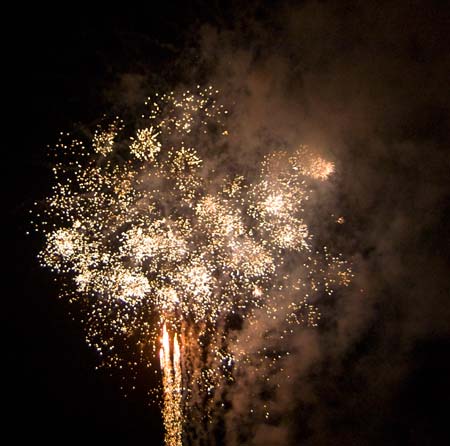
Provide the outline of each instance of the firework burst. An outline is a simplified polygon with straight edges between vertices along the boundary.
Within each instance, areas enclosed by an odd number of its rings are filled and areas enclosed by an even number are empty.
[[[125,137],[123,123],[118,119],[96,130],[86,145],[77,140],[58,144],[58,152],[64,152],[66,159],[54,166],[55,186],[45,208],[44,228],[46,244],[39,256],[42,264],[68,277],[77,299],[83,299],[87,305],[86,331],[88,343],[98,350],[108,365],[117,366],[120,362],[117,345],[124,344],[136,350],[140,361],[149,363],[158,348],[163,386],[163,416],[167,446],[174,446],[190,441],[191,434],[207,437],[207,423],[212,419],[223,388],[233,383],[235,369],[250,361],[244,347],[232,342],[233,317],[258,329],[258,316],[263,313],[275,319],[280,317],[287,324],[316,326],[320,312],[309,302],[313,293],[332,292],[337,285],[347,285],[351,275],[348,265],[339,257],[313,248],[313,238],[305,217],[305,203],[309,200],[311,184],[326,181],[335,167],[303,145],[293,152],[276,151],[263,158],[258,173],[247,178],[242,174],[229,175],[226,171],[206,171],[204,163],[213,150],[225,146],[228,133],[225,126],[227,111],[216,99],[217,92],[210,88],[157,96],[146,103],[148,112],[132,136]]]

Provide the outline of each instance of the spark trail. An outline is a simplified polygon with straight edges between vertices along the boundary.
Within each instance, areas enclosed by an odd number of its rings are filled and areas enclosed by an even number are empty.
[[[175,446],[183,444],[181,436],[182,432],[181,381],[180,353],[180,349],[176,333],[173,338],[173,350],[171,355],[170,340],[165,322],[163,326],[160,353],[160,364],[163,375],[163,388],[164,410],[163,414],[166,437],[165,443],[169,446]]]
[[[258,337],[260,314],[281,320],[287,326],[304,325],[315,326],[319,318],[318,309],[310,302],[313,294],[330,293],[339,285],[348,285],[352,272],[342,257],[316,248],[307,222],[305,209],[313,186],[327,180],[334,170],[333,164],[317,156],[305,145],[293,151],[276,151],[265,156],[256,171],[246,175],[214,161],[222,151],[227,151],[226,109],[217,102],[217,90],[198,88],[194,92],[156,96],[146,104],[148,112],[142,117],[132,135],[126,136],[126,130],[119,118],[98,129],[86,144],[75,138],[58,144],[56,154],[64,156],[54,167],[55,182],[52,194],[48,197],[40,227],[45,232],[46,244],[39,256],[42,264],[67,277],[70,285],[64,293],[72,300],[82,300],[86,310],[86,339],[101,355],[105,365],[121,367],[121,350],[135,352],[128,365],[149,364],[161,341],[159,354],[163,386],[163,413],[166,446],[174,446],[197,439],[208,444],[208,425],[212,420],[223,388],[233,383],[235,370],[246,365],[250,359],[244,347],[230,341],[239,331],[232,323],[233,318],[252,327]],[[283,354],[266,360],[282,362]]]

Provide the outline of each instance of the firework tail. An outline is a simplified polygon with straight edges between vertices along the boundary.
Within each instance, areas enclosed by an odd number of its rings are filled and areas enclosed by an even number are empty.
[[[177,334],[173,334],[172,347],[172,352],[171,348],[170,336],[165,321],[162,328],[162,334],[160,352],[160,363],[163,375],[163,418],[165,430],[165,442],[166,446],[182,446],[182,409],[181,402],[182,396],[181,353]]]

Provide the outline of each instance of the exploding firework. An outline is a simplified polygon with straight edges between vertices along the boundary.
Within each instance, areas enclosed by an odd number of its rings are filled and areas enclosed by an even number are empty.
[[[332,293],[335,286],[348,284],[351,273],[346,261],[316,248],[305,217],[311,186],[327,180],[334,170],[333,164],[317,156],[306,145],[292,151],[277,151],[265,156],[256,172],[239,173],[213,162],[227,145],[226,110],[217,100],[217,90],[198,88],[193,92],[156,96],[146,104],[148,110],[137,129],[127,136],[125,127],[119,119],[97,129],[87,144],[75,139],[57,144],[57,152],[66,154],[54,167],[55,185],[45,207],[44,230],[47,242],[39,257],[42,264],[70,278],[71,300],[80,299],[86,304],[86,336],[88,344],[97,349],[107,365],[120,366],[120,344],[136,351],[137,361],[150,362],[158,347],[162,381],[163,416],[166,446],[175,446],[199,437],[208,443],[208,428],[226,386],[233,386],[235,370],[251,361],[243,345],[231,341],[244,323],[258,329],[261,315],[283,320],[286,326],[302,325],[315,326],[319,318],[318,308],[310,302],[314,293]],[[282,360],[282,351],[269,361]]]

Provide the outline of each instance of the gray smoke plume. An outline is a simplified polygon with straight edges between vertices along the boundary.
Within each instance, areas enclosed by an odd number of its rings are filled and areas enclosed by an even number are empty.
[[[322,303],[323,322],[318,330],[300,329],[283,347],[294,352],[283,364],[291,379],[281,381],[270,398],[254,399],[262,390],[252,378],[250,366],[229,393],[231,408],[226,415],[226,443],[232,445],[243,444],[241,435],[247,435],[245,444],[266,445],[378,444],[389,437],[389,428],[399,421],[397,404],[415,366],[418,345],[448,336],[449,307],[448,302],[449,283],[447,258],[449,202],[448,174],[450,165],[448,150],[449,99],[448,76],[450,65],[449,53],[441,51],[443,39],[447,39],[446,16],[439,9],[416,2],[405,4],[392,3],[340,2],[335,3],[306,1],[298,5],[286,4],[276,9],[263,10],[258,19],[247,11],[227,25],[206,24],[198,32],[195,47],[198,55],[195,64],[186,63],[193,78],[204,76],[225,95],[232,110],[230,132],[234,156],[250,166],[262,152],[308,144],[321,155],[336,162],[338,169],[332,185],[319,192],[328,205],[344,215],[346,222],[341,230],[330,230],[316,222],[325,237],[352,262],[356,277],[351,288]],[[428,435],[426,426],[419,425],[414,435],[405,428],[405,439],[419,445]],[[269,405],[273,416],[267,420],[250,416],[249,407]],[[254,345],[248,345],[249,350],[258,351],[266,341],[254,337]]]

